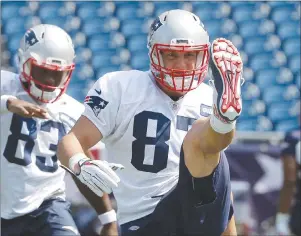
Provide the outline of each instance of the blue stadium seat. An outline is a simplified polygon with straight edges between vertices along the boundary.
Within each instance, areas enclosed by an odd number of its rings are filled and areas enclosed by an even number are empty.
[[[84,20],[89,19],[93,19],[93,17],[107,17],[112,16],[115,11],[115,3],[117,2],[110,1],[112,2],[106,1],[90,1],[89,0],[88,5],[86,1],[75,1],[76,6],[77,10],[77,15],[83,19]]]
[[[275,31],[276,27],[275,23],[271,20],[264,19],[266,20],[262,20],[257,31],[260,35],[266,35],[273,34]]]
[[[110,39],[112,47],[116,48],[123,47],[124,47],[126,42],[125,38],[123,34],[118,32],[111,32],[110,35]]]
[[[71,38],[72,38],[74,45],[75,48],[81,47],[85,47],[86,46],[87,38],[85,34],[81,32],[76,31],[72,31],[70,32],[69,33]]]
[[[272,34],[270,35],[264,35],[267,37],[264,47],[264,51],[269,51],[267,52],[273,51],[275,52],[280,50],[281,45],[282,43],[280,39],[277,35]]]
[[[27,29],[26,29],[24,24],[25,18],[21,17],[10,17],[12,18],[8,19],[4,25],[4,30],[3,28],[4,33],[8,35],[15,34],[24,34]]]
[[[214,2],[208,2],[196,1],[192,1],[191,4],[193,9],[195,9],[208,6],[210,4],[214,4]]]
[[[210,4],[206,5],[195,8],[194,13],[198,16],[200,17],[201,21],[209,21],[216,18],[216,15],[215,15],[218,8],[218,5],[216,4]]]
[[[80,64],[84,64],[88,62],[91,59],[92,55],[92,51],[88,48],[78,47],[80,48],[76,48],[75,51],[76,55],[75,60],[76,65]]]
[[[275,68],[269,68],[267,69],[263,69],[258,71],[255,78],[256,78],[256,83],[261,90],[262,91],[263,91],[271,86],[277,85],[277,77],[279,74],[279,70]]]
[[[238,6],[233,9],[232,18],[235,22],[239,23],[247,21],[252,21],[254,19],[253,14],[253,8],[249,6]]]
[[[238,119],[236,127],[237,127],[237,130],[242,131],[270,131],[273,129],[273,125],[269,118],[265,116],[261,116],[261,115],[256,118],[242,119]]]
[[[112,32],[110,33],[103,33],[96,35],[90,36],[88,40],[88,47],[94,52],[98,52],[96,51],[101,50],[111,48],[119,48],[123,46],[124,46],[125,42],[124,37],[118,33]]]
[[[223,20],[221,28],[223,35],[225,38],[229,38],[229,36],[234,34],[236,33],[238,28],[236,23],[233,20],[229,19],[225,19],[227,20]]]
[[[279,36],[282,40],[284,40],[288,38],[294,37],[298,35],[300,35],[300,21],[286,21],[278,24],[277,32]]]
[[[109,32],[118,30],[119,26],[119,20],[115,18],[109,17],[107,18],[102,18],[87,20],[84,23],[83,21],[82,32],[85,33],[89,38],[89,36],[96,35],[102,33],[107,33]]]
[[[238,121],[236,127],[238,131],[255,131],[256,129],[257,121],[258,120],[254,118],[252,119],[244,119],[246,120],[240,119]]]
[[[277,104],[273,104],[269,105],[268,112],[268,117],[274,122],[275,122],[289,118],[288,111],[289,111],[288,104],[286,103],[280,103],[280,101],[278,102],[275,103]]]
[[[164,12],[170,10],[175,9],[179,9],[181,4],[180,2],[165,2],[161,1],[163,2],[154,2],[155,9],[154,14],[154,16],[158,16]]]
[[[248,109],[242,109],[241,116],[240,114],[239,120],[243,120],[251,118],[250,117],[250,116],[248,112]],[[248,100],[244,100],[243,103],[243,107],[251,107],[253,101]]]
[[[256,3],[255,2],[245,1],[229,1],[230,5],[234,8],[246,7],[250,8],[254,7]]]
[[[19,16],[23,16],[22,11],[21,12],[22,7],[28,6],[26,1],[17,1],[19,2],[11,1],[13,2],[5,1],[1,1],[1,20],[4,22],[2,23],[6,22],[7,19],[9,19],[14,16],[19,17]]]
[[[122,21],[132,19],[137,19],[138,15],[138,6],[136,5],[128,5],[124,6],[117,6],[116,13],[116,17]]]
[[[128,41],[127,46],[128,44],[128,49],[132,52],[143,51],[147,50],[147,35],[141,34],[143,35],[137,35],[129,38]]]
[[[78,86],[82,89],[86,87],[89,83],[90,80],[88,79],[81,79],[77,77],[76,73],[73,73],[72,77],[69,84],[68,88],[71,87]],[[75,71],[77,69],[76,67]]]
[[[67,18],[62,16],[59,16],[55,17],[50,17],[43,20],[41,20],[41,23],[45,24],[49,24],[56,25],[60,27],[65,30],[66,30],[66,26]]]
[[[301,48],[300,47],[300,37],[296,36],[296,37],[289,38],[285,41],[284,41],[283,45],[283,49],[285,53],[288,57],[295,55],[300,55]]]
[[[291,84],[289,85],[287,85],[284,90],[283,95],[284,100],[291,101],[298,99],[300,99],[300,87],[295,86],[297,85]]]
[[[216,39],[214,38],[223,36],[222,33],[222,28],[221,21],[219,20],[212,20],[208,21],[205,21],[203,22],[207,31],[208,31],[209,35],[209,37],[212,39]]]
[[[104,51],[98,54],[93,56],[91,65],[96,71],[102,68],[103,67],[109,67],[107,66],[112,65],[112,57],[116,54],[111,54],[110,51],[108,51],[104,50]]]
[[[88,41],[88,46],[92,51],[93,53],[98,51],[100,50],[104,50],[110,47],[110,34],[108,33],[102,33],[104,34],[99,34],[91,36]]]
[[[136,7],[138,8],[140,4],[140,2],[136,1],[117,1],[115,2],[116,8],[128,7],[128,6],[132,7]]]
[[[271,86],[269,87],[263,91],[263,97],[264,101],[268,104],[275,102],[279,102],[283,101],[283,93],[284,87],[282,86]]]
[[[300,89],[293,85],[284,86],[278,85],[274,86],[271,86],[263,91],[263,98],[266,103],[269,104],[276,102],[290,101],[296,99],[300,99]]]
[[[242,96],[243,100],[255,100],[259,99],[260,95],[260,91],[259,87],[255,84],[250,82],[246,82],[242,87]]]
[[[272,63],[272,60],[274,56],[272,53],[266,52],[268,53],[262,53],[254,55],[251,59],[249,65],[250,63],[250,66],[255,72],[261,69],[264,69],[270,67]]]
[[[47,6],[47,4],[45,7],[41,7],[39,10],[39,16],[41,19],[42,20],[46,20],[50,18],[54,18],[60,16],[59,11],[59,7],[54,5]]]
[[[247,55],[252,56],[253,54],[257,54],[265,51],[265,45],[267,38],[263,36],[254,36],[245,39],[244,50],[245,51]]]
[[[11,35],[10,36],[7,42],[7,48],[12,54],[13,55],[15,54],[20,45],[20,41],[23,36],[25,32],[24,33],[20,33]]]
[[[240,37],[241,35],[244,38],[248,38],[253,36],[258,36],[258,32],[261,22],[258,20],[248,20],[250,21],[245,21],[241,23],[238,25]]]
[[[288,1],[271,1],[267,3],[273,8],[287,7],[289,5],[293,5],[298,2]]]
[[[70,84],[67,89],[66,93],[73,98],[82,103],[83,103],[88,91],[88,89],[82,89],[86,87],[83,87],[79,84]]]
[[[74,73],[80,80],[93,80],[98,79],[95,77],[95,73],[94,70],[89,63],[87,64],[81,64],[77,66],[76,67]]]
[[[99,5],[90,5],[90,1],[89,4],[87,4],[78,8],[77,12],[77,16],[78,16],[84,21],[90,19],[98,18],[99,16],[98,12],[99,10],[97,6]]]
[[[276,125],[275,130],[281,132],[287,132],[295,130],[300,129],[300,127],[299,123],[297,119],[287,119],[289,120],[285,120],[279,121]]]
[[[120,70],[120,66],[118,65],[110,65],[108,66],[103,66],[97,70],[97,79],[104,75],[105,74],[111,72],[118,71]]]
[[[300,71],[296,73],[295,78],[295,82],[298,88],[299,87],[300,88],[301,87],[300,76]]]
[[[280,23],[287,20],[292,19],[292,13],[294,10],[294,5],[291,5],[289,4],[285,6],[276,7],[272,10],[271,17],[272,20],[276,23]]]
[[[113,13],[114,15],[116,9],[116,5],[114,5],[118,2],[114,1],[116,2],[110,1],[111,2],[102,1],[104,2],[100,2],[100,5],[99,12],[98,12],[101,17],[109,16],[113,16]]]
[[[297,116],[290,113],[290,109],[292,104],[291,102],[283,102],[279,101],[269,105],[268,110],[268,117],[274,122],[275,122],[287,119],[292,119],[296,117]]]
[[[142,1],[144,2],[140,2],[138,12],[138,14],[141,18],[142,16],[146,17],[151,17],[153,14],[154,10],[154,6],[153,2],[146,2]]]
[[[260,115],[264,115],[266,111],[266,106],[264,102],[265,101],[259,100],[255,100],[251,101],[245,100],[247,101],[243,101],[243,107],[247,108],[248,109],[243,109],[240,118],[242,119],[246,119],[258,117]]]
[[[64,7],[64,1],[52,1],[54,2],[48,1],[41,1],[39,2],[39,6],[40,10],[42,8],[52,7],[56,7],[57,9],[61,7]]]
[[[293,73],[298,73],[296,72],[300,71],[300,52],[299,50],[299,54],[297,54],[291,57],[289,61],[289,66]]]
[[[143,25],[144,24],[144,20],[142,19],[136,19],[132,20],[124,20],[122,23],[121,27],[121,31],[125,37],[134,36],[132,35],[137,35],[141,34]]]
[[[138,70],[142,70],[145,71],[149,69],[149,61],[147,57],[147,55],[143,54],[136,54],[132,55],[130,63],[131,67]]]
[[[272,131],[273,129],[273,124],[272,122],[268,117],[264,116],[259,116],[257,119],[256,131]]]
[[[69,15],[65,17],[64,28],[69,34],[72,33],[76,33],[80,31],[81,24],[82,22],[80,18],[75,16],[71,16]],[[64,21],[63,19],[62,21]]]

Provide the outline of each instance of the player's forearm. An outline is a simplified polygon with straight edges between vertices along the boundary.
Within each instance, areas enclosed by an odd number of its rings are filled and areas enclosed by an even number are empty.
[[[98,215],[102,214],[109,211],[113,209],[112,206],[110,198],[108,194],[104,193],[103,197],[99,197],[85,185],[82,184],[78,179],[78,178],[73,177],[81,193],[83,194],[90,204],[96,211]],[[89,150],[85,152],[86,156],[90,158],[90,159],[94,159],[93,156],[93,155],[90,150]]]
[[[72,177],[77,186],[79,190],[88,201],[90,204],[96,211],[98,215],[109,211],[113,209],[111,203],[109,196],[109,195],[104,193],[103,197],[100,197],[98,196],[79,180],[74,176],[72,174]]]
[[[295,182],[291,181],[284,181],[283,186],[280,192],[279,205],[279,207],[278,212],[285,213],[289,213],[291,205],[291,203],[294,193],[295,186]]]
[[[78,153],[84,153],[83,147],[81,145],[79,141],[76,137],[71,131],[70,133],[63,137],[60,142],[59,142],[57,151],[57,155],[59,159],[64,166],[69,167],[69,159],[73,156]]]

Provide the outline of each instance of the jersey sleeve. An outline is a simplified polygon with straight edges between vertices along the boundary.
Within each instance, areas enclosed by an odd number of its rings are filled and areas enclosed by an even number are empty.
[[[110,135],[113,131],[115,127],[116,123],[116,119],[121,98],[121,87],[117,79],[112,76],[113,73],[109,73],[100,78],[96,82],[90,90],[87,95],[84,102],[85,108],[83,115],[87,117],[99,130],[104,138]]]
[[[68,110],[60,113],[60,120],[62,121],[66,128],[66,132],[68,133],[75,124],[82,114],[84,110],[85,109],[83,104],[70,97],[70,101],[68,105]]]
[[[10,95],[15,96],[18,90],[20,82],[19,83],[18,75],[12,72],[1,70],[1,95]]]
[[[20,86],[20,82],[17,74],[7,71],[1,70],[1,111],[0,109],[1,114],[7,113],[8,112],[7,107],[7,99],[10,97],[8,96],[13,96],[15,97]]]

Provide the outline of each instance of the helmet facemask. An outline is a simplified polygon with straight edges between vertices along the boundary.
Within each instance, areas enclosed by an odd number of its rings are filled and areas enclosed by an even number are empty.
[[[29,58],[23,65],[23,69],[21,73],[21,80],[25,83],[24,88],[29,94],[32,97],[36,100],[43,103],[51,103],[56,101],[66,90],[71,78],[72,73],[74,69],[74,64],[68,66],[64,66],[58,65],[60,60],[57,60],[57,64],[52,64],[45,62],[38,63],[34,58]],[[54,58],[52,61],[56,61]]]
[[[150,53],[151,67],[152,72],[158,82],[163,86],[172,91],[183,92],[187,92],[194,89],[203,82],[207,73],[209,60],[209,45],[180,45],[154,44]],[[188,53],[191,52],[196,53],[196,62],[194,68],[189,70],[168,68],[164,65],[162,57],[162,52]]]

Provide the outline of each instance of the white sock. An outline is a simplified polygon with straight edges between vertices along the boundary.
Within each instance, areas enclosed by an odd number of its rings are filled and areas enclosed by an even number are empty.
[[[223,119],[218,113],[217,109],[216,108],[214,104],[213,113],[210,118],[210,124],[214,131],[215,131],[222,134],[228,133],[234,129],[236,124],[236,120],[232,122],[228,122]]]

